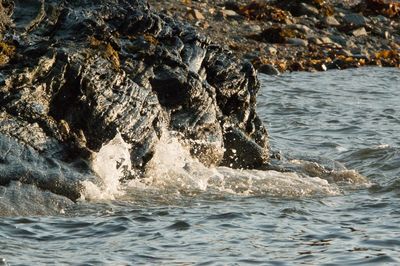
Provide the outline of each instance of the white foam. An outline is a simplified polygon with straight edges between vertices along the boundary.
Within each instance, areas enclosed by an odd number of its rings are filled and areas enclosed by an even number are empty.
[[[388,144],[380,144],[382,145],[378,145],[373,148],[380,149],[386,149],[390,148],[390,145]]]
[[[237,195],[252,196],[298,197],[336,195],[341,194],[340,184],[344,182],[357,185],[365,182],[365,178],[354,171],[348,170],[328,172],[321,166],[310,168],[312,164],[299,161],[297,163],[304,166],[299,168],[307,170],[315,177],[306,175],[307,171],[293,172],[286,172],[234,169],[226,167],[207,167],[191,156],[189,150],[182,145],[174,132],[164,131],[161,138],[156,146],[154,156],[146,165],[145,178],[132,180],[122,186],[119,180],[124,176],[124,171],[131,170],[129,146],[122,138],[120,134],[116,135],[114,139],[102,147],[93,160],[93,169],[102,181],[98,184],[87,181],[83,182],[85,188],[81,198],[92,200],[107,200],[119,197],[130,200],[140,195],[148,197],[157,197],[161,195],[168,199],[172,195],[191,195],[205,192],[221,194],[225,193]],[[291,163],[296,164],[296,160]],[[126,195],[121,197],[127,191]]]
[[[348,148],[341,146],[337,146],[336,149],[338,152],[344,152],[348,151]]]
[[[210,177],[217,174],[214,168],[209,168],[191,156],[189,150],[182,146],[182,145],[177,138],[172,136],[170,132],[165,131],[162,136],[157,146],[153,157],[146,167],[146,184],[152,187],[181,191],[190,190],[196,190],[205,191],[208,185],[207,182]],[[136,186],[138,182],[134,181],[130,185]]]
[[[92,168],[96,173],[100,179],[98,185],[90,181],[86,181],[82,182],[84,189],[81,195],[81,199],[92,200],[105,200],[112,199],[123,194],[123,191],[121,186],[120,179],[124,176],[125,172],[131,170],[131,163],[129,150],[131,146],[124,141],[120,133],[118,133],[114,138],[101,148],[92,161]]]
[[[192,158],[188,150],[180,144],[177,138],[166,132],[161,139],[157,146],[154,156],[147,166],[145,180],[133,180],[129,185],[132,188],[138,188],[142,190],[156,190],[160,193],[192,194],[207,191],[211,191],[219,193],[227,193],[239,195],[260,195],[286,197],[294,197],[324,195],[337,195],[341,193],[339,188],[335,183],[331,183],[324,179],[317,177],[311,177],[295,173],[285,173],[274,171],[248,170],[233,169],[226,167],[206,167],[197,160]]]
[[[225,167],[219,167],[218,171],[224,178],[219,180],[213,179],[209,179],[209,185],[214,188],[240,195],[248,196],[253,195],[259,196],[263,195],[267,196],[286,197],[320,196],[325,195],[337,195],[341,193],[338,186],[318,177],[310,177],[291,172],[286,172],[251,170],[238,170]]]

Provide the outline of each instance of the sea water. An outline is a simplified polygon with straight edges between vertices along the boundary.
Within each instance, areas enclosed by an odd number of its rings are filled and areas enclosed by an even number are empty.
[[[0,265],[139,265],[167,264],[180,265],[236,265],[251,264],[274,265],[357,265],[374,264],[399,265],[400,258],[400,70],[392,68],[364,68],[348,70],[311,73],[288,73],[278,76],[260,76],[262,86],[258,98],[258,112],[268,129],[271,139],[271,148],[293,172],[249,170],[236,170],[224,167],[206,167],[192,158],[171,132],[165,132],[153,158],[147,166],[145,180],[134,180],[126,184],[118,183],[120,161],[125,161],[128,169],[127,151],[128,147],[118,135],[101,150],[93,162],[93,168],[103,180],[102,184],[85,183],[81,199],[76,204],[55,195],[39,193],[32,186],[15,183],[6,188],[0,187],[0,208],[6,206],[8,211],[0,221]],[[24,201],[24,209],[12,211],[12,206]]]

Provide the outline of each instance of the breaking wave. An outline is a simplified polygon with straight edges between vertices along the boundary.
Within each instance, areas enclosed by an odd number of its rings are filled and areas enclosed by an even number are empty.
[[[192,157],[188,151],[171,132],[165,131],[158,144],[154,156],[147,164],[144,178],[136,179],[124,183],[120,183],[127,169],[131,168],[129,157],[129,145],[125,143],[119,134],[111,141],[101,149],[93,161],[93,169],[98,175],[101,180],[100,185],[87,181],[83,182],[84,190],[82,194],[82,199],[90,200],[129,199],[129,195],[145,191],[150,192],[156,197],[160,194],[173,195],[195,195],[203,193],[221,193],[245,196],[297,197],[330,196],[342,194],[344,187],[361,187],[370,185],[367,179],[353,170],[326,170],[325,167],[315,162],[295,160],[287,162],[296,167],[296,171],[283,172],[272,170],[258,170],[236,169],[225,167],[208,167]]]

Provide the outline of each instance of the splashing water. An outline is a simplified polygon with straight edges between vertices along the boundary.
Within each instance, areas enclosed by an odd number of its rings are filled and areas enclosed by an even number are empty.
[[[171,132],[165,132],[157,146],[156,151],[152,159],[148,164],[146,170],[146,178],[139,180],[133,180],[126,185],[128,190],[136,189],[143,190],[155,190],[157,194],[163,194],[174,193],[178,195],[192,195],[204,192],[218,193],[224,193],[247,196],[260,196],[293,197],[335,195],[341,194],[341,190],[337,183],[343,182],[359,186],[367,184],[367,180],[355,171],[350,170],[332,171],[320,171],[321,176],[314,175],[312,176],[299,172],[285,172],[254,170],[234,169],[226,167],[207,167],[197,160],[191,157],[190,153]],[[304,172],[311,167],[309,163],[303,163]],[[324,169],[322,165],[317,169]],[[315,163],[312,165],[319,165]]]
[[[120,179],[124,176],[125,172],[131,169],[130,153],[129,152],[130,145],[124,141],[120,133],[117,133],[113,139],[101,148],[92,161],[92,169],[96,172],[100,179],[100,184],[96,184],[90,181],[86,181],[82,182],[84,189],[81,196],[81,200],[102,200],[115,199],[115,197],[124,194],[121,186]]]
[[[92,200],[111,200],[125,195],[126,191],[139,190],[147,190],[157,194],[195,195],[203,192],[224,193],[246,196],[255,196],[294,197],[313,196],[336,195],[341,194],[341,190],[337,183],[346,183],[360,186],[369,184],[365,178],[353,170],[326,171],[324,167],[316,163],[296,160],[291,161],[292,165],[296,166],[297,170],[293,172],[287,172],[235,169],[224,167],[207,167],[196,159],[191,156],[189,150],[185,148],[175,136],[175,132],[170,132],[165,130],[157,146],[153,157],[146,166],[145,178],[132,180],[126,184],[121,184],[120,180],[131,167],[129,150],[130,146],[124,141],[119,133],[110,142],[103,146],[93,159],[92,167],[100,179],[99,185],[89,181],[83,182],[84,189],[81,199]]]

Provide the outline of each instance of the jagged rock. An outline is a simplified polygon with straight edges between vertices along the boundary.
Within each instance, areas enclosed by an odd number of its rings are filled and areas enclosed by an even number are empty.
[[[189,147],[193,156],[208,165],[230,165],[236,167],[259,167],[268,160],[268,138],[267,133],[255,111],[256,96],[259,86],[255,70],[251,64],[241,62],[219,46],[211,44],[208,39],[196,33],[194,29],[168,16],[158,14],[151,9],[144,0],[14,0],[2,0],[0,6],[0,28],[3,38],[3,42],[16,48],[7,63],[0,67],[0,185],[6,185],[13,180],[36,185],[73,199],[79,197],[79,182],[88,178],[91,170],[87,163],[100,148],[119,134],[130,147],[131,161],[134,173],[140,173],[152,157],[155,147],[165,130],[177,131],[182,143]],[[72,170],[79,170],[80,175],[71,174]],[[37,170],[30,171],[30,165]]]

